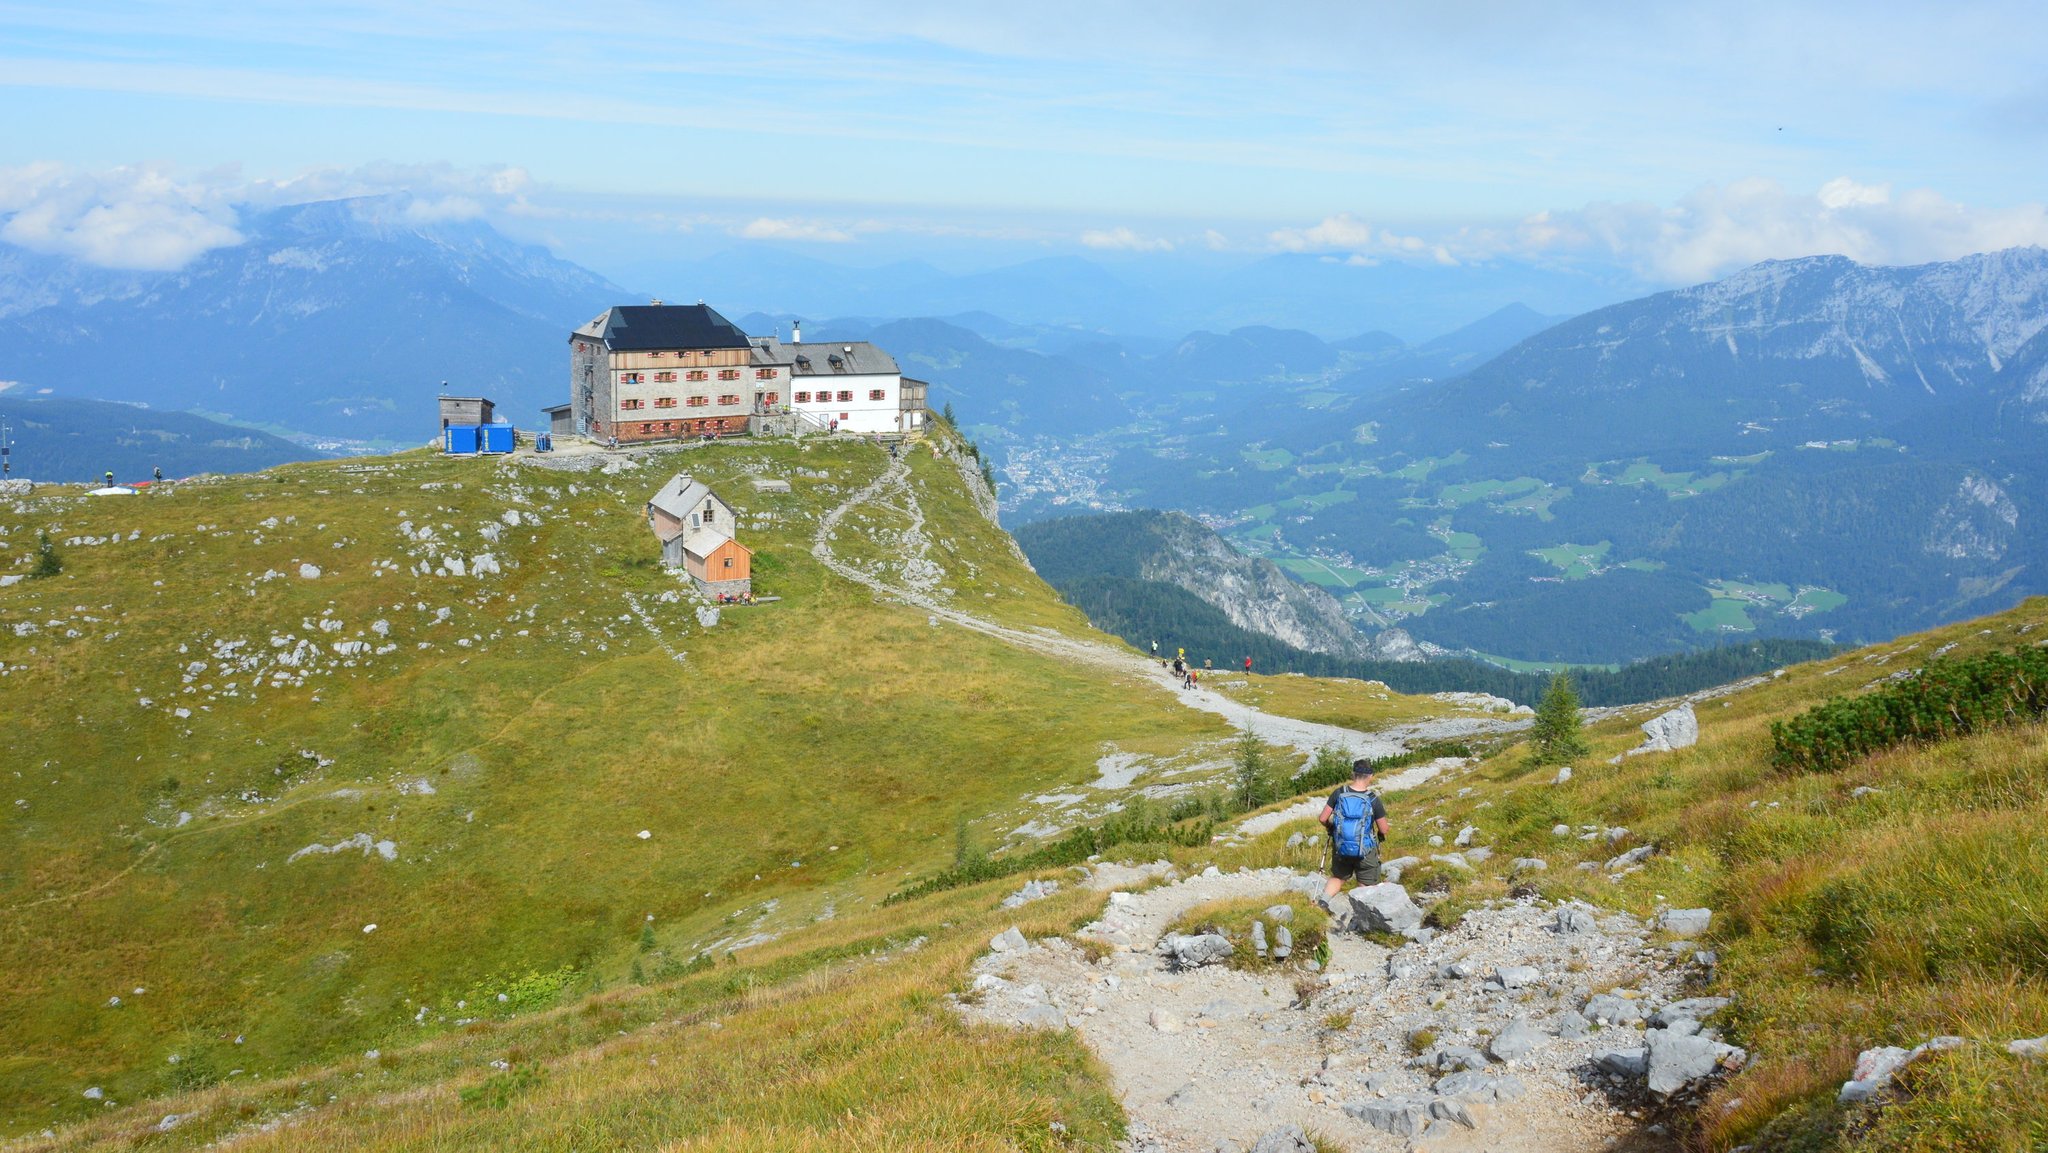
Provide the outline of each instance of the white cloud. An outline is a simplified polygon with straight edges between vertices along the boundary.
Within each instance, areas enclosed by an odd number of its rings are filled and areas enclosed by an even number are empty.
[[[1773,180],[1751,179],[1702,187],[1671,205],[1604,202],[1534,213],[1510,225],[1464,225],[1432,235],[1408,235],[1368,225],[1349,214],[1338,214],[1308,228],[1283,228],[1268,235],[1272,246],[1283,251],[1332,253],[1366,266],[1390,259],[1456,264],[1501,259],[1617,262],[1650,282],[1675,285],[1711,280],[1760,261],[1837,253],[1867,264],[1909,264],[1953,259],[1972,253],[2026,245],[2048,245],[2048,208],[2036,203],[1995,210],[1965,205],[1923,188],[1905,192],[1841,176],[1810,192],[1792,192]]]
[[[1553,214],[1525,235],[1551,250],[1579,247],[1606,251],[1647,276],[1673,284],[1712,279],[1754,262],[1835,253],[1869,264],[1908,264],[1953,259],[1972,253],[2026,245],[2048,245],[2048,209],[2038,203],[2003,209],[1974,208],[1922,188],[1895,195],[1888,186],[1863,184],[1839,177],[1812,193],[1790,192],[1774,181],[1755,179],[1702,187],[1667,209],[1645,204],[1594,204],[1576,213]]]
[[[738,229],[738,235],[750,239],[787,240],[833,243],[846,243],[855,239],[851,232],[815,221],[759,217]]]
[[[1175,246],[1173,241],[1163,238],[1143,236],[1128,227],[1120,226],[1107,230],[1087,230],[1081,234],[1080,241],[1084,246],[1095,249],[1141,252],[1158,252],[1171,251]]]
[[[143,270],[175,270],[209,249],[241,242],[231,200],[203,182],[183,182],[154,167],[123,167],[95,174],[47,163],[0,171],[0,240],[37,252],[74,257],[102,267]]]
[[[404,214],[406,220],[416,223],[431,223],[480,219],[485,215],[485,208],[477,200],[464,196],[448,196],[437,198],[412,198],[406,204]]]
[[[1269,241],[1283,250],[1296,252],[1342,250],[1360,250],[1370,247],[1373,239],[1373,228],[1347,212],[1327,217],[1317,225],[1304,229],[1279,229],[1269,234]]]

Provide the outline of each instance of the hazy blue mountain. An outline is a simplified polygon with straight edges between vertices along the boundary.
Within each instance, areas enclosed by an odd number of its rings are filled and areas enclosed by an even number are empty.
[[[566,391],[566,333],[626,294],[593,274],[534,247],[515,245],[481,222],[414,223],[405,198],[375,198],[301,205],[260,214],[243,221],[244,243],[210,251],[173,273],[108,272],[0,246],[0,377],[73,395],[147,403],[158,409],[196,408],[328,437],[411,444],[430,439],[438,426],[433,402],[444,379],[452,392],[490,395],[515,422],[530,425]]]
[[[1385,442],[1427,450],[1453,444],[1569,439],[1572,450],[1599,456],[1649,452],[1745,454],[1807,441],[1910,434],[1926,415],[1950,411],[1991,413],[2007,402],[2033,407],[2023,367],[2041,354],[2029,345],[2048,324],[2048,251],[2024,248],[1909,268],[1872,268],[1836,256],[1769,262],[1716,282],[1603,308],[1554,326],[1442,388],[1416,394],[1388,407],[1386,420],[1399,431]]]
[[[867,268],[845,266],[759,242],[693,261],[632,265],[633,278],[671,299],[711,301],[732,317],[756,311],[781,318],[959,316],[961,325],[979,331],[984,325],[968,318],[979,312],[1020,328],[1096,334],[1136,346],[1142,341],[1172,341],[1194,331],[1226,333],[1251,326],[1303,330],[1330,340],[1377,329],[1419,342],[1520,302],[1538,313],[1569,315],[1639,293],[1637,284],[1576,271],[1500,262],[1473,264],[1363,262],[1326,254],[1286,253],[1257,258],[1186,252],[1105,257],[1052,256],[982,271],[954,274],[914,261]],[[1033,344],[1040,352],[1062,349]],[[1008,336],[983,332],[999,342]]]
[[[99,481],[109,469],[123,482],[149,479],[159,467],[167,479],[201,474],[257,471],[280,463],[318,458],[324,454],[263,432],[235,427],[189,413],[163,411],[126,404],[63,397],[21,396],[11,390],[0,394],[0,420],[12,431],[12,477],[53,483]]]

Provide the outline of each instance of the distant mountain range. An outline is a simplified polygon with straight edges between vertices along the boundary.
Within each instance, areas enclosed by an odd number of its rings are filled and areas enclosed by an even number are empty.
[[[404,198],[382,197],[311,204],[262,213],[243,222],[244,243],[210,251],[175,273],[113,272],[0,244],[0,378],[64,394],[217,412],[320,439],[415,445],[432,438],[438,427],[433,404],[444,380],[452,393],[490,395],[516,422],[531,425],[565,390],[567,332],[625,296],[624,290],[539,248],[515,245],[481,222],[413,223]]]
[[[2019,249],[1915,268],[1868,268],[1836,256],[1767,263],[1718,282],[1610,306],[1542,329],[1448,379],[1375,379],[1368,366],[1309,381],[1268,381],[1233,411],[1215,394],[1199,419],[1127,427],[1061,453],[1055,446],[1012,453],[1013,500],[1026,515],[1078,496],[1105,507],[1174,506],[1223,525],[1233,541],[1330,590],[1368,627],[1398,622],[1422,641],[1502,659],[1606,663],[1749,636],[1788,635],[1870,640],[1997,608],[2048,586],[2048,537],[2031,527],[2048,509],[2048,252]]]
[[[56,397],[18,396],[11,391],[0,393],[0,423],[9,429],[11,477],[52,483],[100,481],[111,470],[119,482],[146,480],[159,468],[166,478],[182,478],[205,472],[252,472],[290,461],[316,459],[320,454],[287,440],[257,430],[235,427],[192,414],[148,409],[129,404]]]

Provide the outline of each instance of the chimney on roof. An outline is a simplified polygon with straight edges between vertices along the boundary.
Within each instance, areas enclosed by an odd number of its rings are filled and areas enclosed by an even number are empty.
[[[800,319],[792,321],[792,333],[790,341],[791,344],[800,344],[801,340]]]
[[[661,306],[664,302],[659,298],[652,298],[650,302],[651,306]]]

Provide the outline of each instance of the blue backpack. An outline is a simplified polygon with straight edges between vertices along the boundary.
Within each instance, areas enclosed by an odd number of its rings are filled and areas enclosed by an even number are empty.
[[[1377,849],[1377,841],[1372,828],[1373,794],[1345,792],[1339,794],[1335,808],[1334,845],[1336,856],[1362,857]]]

